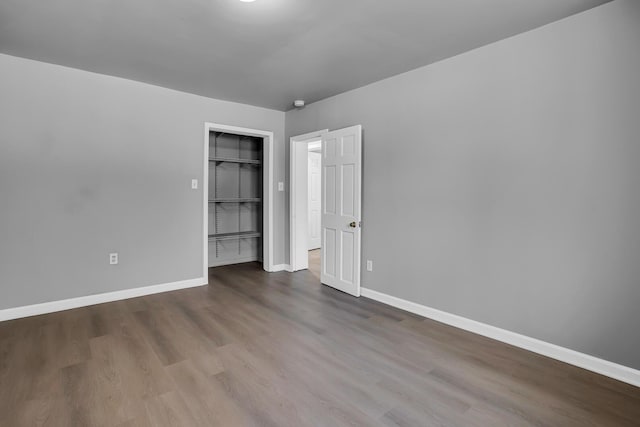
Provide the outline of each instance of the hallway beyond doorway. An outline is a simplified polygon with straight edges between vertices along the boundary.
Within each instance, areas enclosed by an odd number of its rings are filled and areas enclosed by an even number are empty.
[[[320,271],[321,253],[321,249],[316,249],[308,251],[309,255],[309,270],[312,274],[312,275],[316,277],[320,280]]]

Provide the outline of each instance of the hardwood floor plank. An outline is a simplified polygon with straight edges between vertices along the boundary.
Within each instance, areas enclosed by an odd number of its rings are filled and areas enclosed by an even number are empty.
[[[70,425],[71,421],[68,416],[68,406],[64,399],[35,399],[22,402],[14,409],[15,417],[12,421],[8,421],[1,425],[13,426],[11,425],[26,426],[49,426],[54,427],[64,425]]]
[[[130,315],[128,323],[123,324],[119,332],[109,336],[112,340],[112,346],[118,350],[113,353],[115,366],[121,374],[121,378],[123,382],[123,389],[134,399],[144,399],[162,394],[172,390],[173,385],[163,368],[162,364],[143,336],[138,334],[135,322]]]
[[[156,355],[165,366],[170,365],[185,359],[177,345],[177,339],[180,335],[176,331],[171,322],[167,321],[162,310],[154,310],[151,312],[146,310],[133,312],[133,315],[137,321],[139,326],[144,329],[141,333],[153,349]]]
[[[174,381],[178,390],[183,397],[190,411],[198,423],[204,423],[211,426],[249,426],[255,424],[251,420],[226,392],[214,376],[204,375],[191,361],[187,360],[165,368]]]
[[[209,424],[197,423],[193,417],[181,395],[175,391],[171,391],[160,395],[151,397],[145,400],[145,405],[150,425],[156,427],[194,426],[205,426]]]

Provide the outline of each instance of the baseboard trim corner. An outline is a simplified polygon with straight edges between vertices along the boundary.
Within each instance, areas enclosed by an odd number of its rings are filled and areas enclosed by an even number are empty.
[[[277,265],[273,265],[271,270],[269,271],[272,272],[289,271],[290,267],[288,264],[281,264]]]
[[[416,303],[366,288],[361,288],[361,295],[368,298],[424,317],[499,341],[585,369],[629,384],[640,387],[640,370],[638,370],[540,340],[486,324]]]
[[[193,279],[129,289],[99,294],[78,297],[62,300],[41,303],[25,306],[4,309],[0,310],[0,321],[4,321],[33,316],[61,311],[115,301],[188,288],[206,285],[208,284],[207,278],[197,278]]]

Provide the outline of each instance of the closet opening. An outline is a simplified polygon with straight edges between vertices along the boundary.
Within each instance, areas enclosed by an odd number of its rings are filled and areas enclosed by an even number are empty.
[[[266,271],[274,271],[273,258],[273,196],[272,192],[273,184],[272,164],[273,160],[273,132],[205,123],[205,187],[203,191],[205,200],[204,245],[204,272],[208,275],[208,268],[250,262],[260,262]]]

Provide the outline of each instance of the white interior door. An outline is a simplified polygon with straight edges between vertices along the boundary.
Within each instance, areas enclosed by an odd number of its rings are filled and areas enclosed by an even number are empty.
[[[322,177],[321,254],[321,282],[354,296],[360,296],[361,192],[361,125],[325,133],[322,139]]]
[[[308,250],[313,250],[321,247],[321,152],[308,152],[308,206]]]

